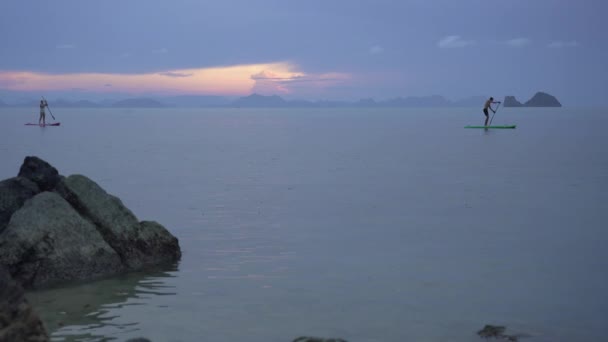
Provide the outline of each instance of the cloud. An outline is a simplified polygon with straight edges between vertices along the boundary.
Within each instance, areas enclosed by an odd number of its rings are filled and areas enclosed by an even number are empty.
[[[280,70],[273,70],[265,69],[257,73],[251,75],[250,78],[255,81],[251,89],[251,92],[267,95],[278,94],[287,94],[291,92],[288,86],[289,83],[293,80],[303,76],[303,73],[295,73],[290,71],[290,68]]]
[[[132,56],[132,54],[128,52],[124,52],[126,53],[122,53],[120,56],[120,58],[128,58]]]
[[[306,73],[297,67],[287,62],[208,67],[195,69],[180,69],[149,73],[131,74],[103,73],[44,73],[32,71],[6,71],[0,70],[0,90],[17,91],[60,91],[81,88],[93,92],[121,92],[133,94],[151,93],[160,94],[170,94],[243,95],[250,94],[252,89],[262,89],[266,93],[292,93],[300,90],[316,94],[324,94],[326,89],[335,84],[341,84],[348,81],[348,75],[337,73],[311,74]]]
[[[547,45],[547,47],[552,48],[568,48],[575,47],[579,46],[579,43],[576,41],[553,41]]]
[[[75,47],[75,45],[71,44],[58,44],[57,46],[56,44],[56,49],[74,49]]]
[[[504,43],[510,47],[516,48],[520,48],[528,45],[531,43],[530,39],[521,37],[522,38],[516,38],[508,40]]]
[[[266,95],[283,94],[302,96],[317,97],[342,89],[352,83],[356,76],[349,73],[328,71],[320,73],[308,72],[288,62],[277,61],[272,63],[209,67],[193,69],[180,69],[131,74],[109,73],[46,73],[31,71],[0,71],[0,90],[34,92],[63,91],[78,88],[92,92],[105,93],[152,94],[188,94],[238,96],[248,95],[253,92]]]
[[[251,79],[256,80],[291,80],[301,75],[297,74],[289,74],[285,75],[285,74],[281,75],[269,70],[262,70],[262,71],[256,74],[251,75]]]
[[[160,49],[156,49],[152,51],[153,53],[158,54],[164,54],[168,53],[168,49],[166,48],[158,48]]]
[[[382,47],[378,46],[374,46],[369,49],[370,54],[380,54],[384,52],[384,49]]]
[[[440,48],[461,48],[474,45],[477,43],[473,40],[464,40],[461,36],[457,35],[452,35],[442,38],[436,45]]]
[[[169,77],[189,77],[193,76],[193,73],[187,73],[173,72],[169,71],[169,72],[158,73],[161,75]]]
[[[251,79],[255,80],[255,83],[251,89],[251,92],[264,95],[283,94],[292,94],[296,93],[300,95],[309,93],[324,93],[326,89],[339,86],[351,79],[351,75],[343,73],[335,73],[335,72],[315,74],[309,74],[301,72],[295,72],[290,69],[284,70],[264,70],[258,73],[251,75]]]

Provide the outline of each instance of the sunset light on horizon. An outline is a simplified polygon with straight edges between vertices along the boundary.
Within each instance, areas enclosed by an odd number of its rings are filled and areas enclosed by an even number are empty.
[[[321,88],[339,83],[350,78],[349,74],[339,73],[311,74],[300,71],[298,67],[286,62],[268,63],[171,70],[155,72],[131,74],[113,73],[48,73],[28,71],[0,71],[0,87],[7,90],[28,92],[39,91],[60,91],[77,89],[81,91],[101,93],[110,93],[117,92],[135,94],[151,93],[162,94],[237,95],[244,95],[254,92],[270,94],[291,94],[292,85],[301,87],[303,83],[310,88]]]

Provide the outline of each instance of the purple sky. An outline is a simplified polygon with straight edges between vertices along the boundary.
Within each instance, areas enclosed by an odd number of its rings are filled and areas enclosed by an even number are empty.
[[[171,94],[246,95],[254,91],[268,95],[274,93],[289,98],[322,99],[358,99],[362,97],[386,98],[440,94],[453,99],[476,95],[514,95],[523,102],[540,90],[556,95],[565,105],[603,105],[608,91],[606,34],[608,27],[604,18],[608,6],[605,0],[495,0],[307,1],[119,0],[88,1],[78,0],[6,0],[0,6],[0,99],[25,94],[69,94],[77,98],[129,94]]]

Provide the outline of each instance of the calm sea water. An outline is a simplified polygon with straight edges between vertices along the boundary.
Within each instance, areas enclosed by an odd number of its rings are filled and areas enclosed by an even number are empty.
[[[525,341],[598,341],[606,338],[608,265],[608,109],[501,109],[494,119],[494,124],[517,124],[517,130],[463,130],[463,125],[484,123],[479,109],[161,109],[53,109],[62,127],[29,127],[22,124],[37,119],[35,109],[1,109],[0,144],[0,180],[16,175],[25,155],[36,155],[50,162],[64,175],[83,173],[117,196],[141,219],[158,220],[179,238],[184,257],[176,267],[140,274],[136,273],[97,282],[28,294],[56,341],[121,341],[142,335],[157,341],[289,341],[300,335],[340,337],[353,341],[477,341],[476,332],[486,324],[506,325],[508,332],[528,335]]]

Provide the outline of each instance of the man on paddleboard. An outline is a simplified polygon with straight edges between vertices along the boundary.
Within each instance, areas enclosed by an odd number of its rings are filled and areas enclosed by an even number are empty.
[[[48,105],[46,101],[45,100],[41,100],[40,103],[40,110],[39,125],[42,121],[42,125],[45,125],[45,107],[48,107]]]
[[[495,102],[492,96],[485,102],[484,106],[483,111],[486,117],[484,126],[487,126],[488,124],[489,115],[488,112],[488,108],[494,112],[495,113],[496,111],[492,109],[491,104],[497,103],[501,103],[499,102]]]

